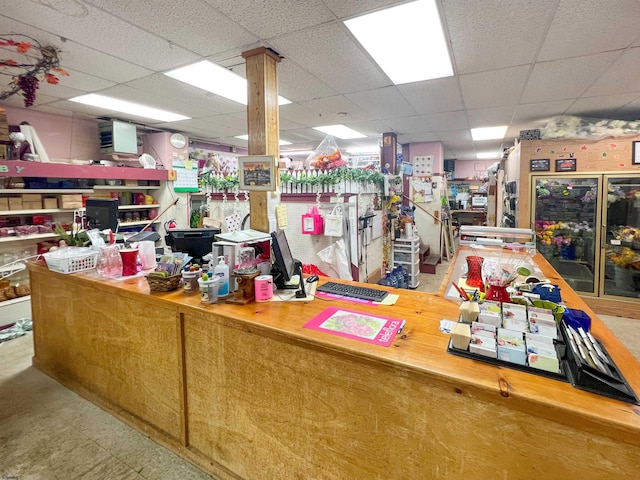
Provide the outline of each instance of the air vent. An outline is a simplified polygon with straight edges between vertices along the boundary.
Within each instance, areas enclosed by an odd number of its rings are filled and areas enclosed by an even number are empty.
[[[135,125],[118,121],[109,121],[107,122],[99,122],[100,148],[100,152],[103,154],[119,153],[126,154],[138,154],[138,140]]]

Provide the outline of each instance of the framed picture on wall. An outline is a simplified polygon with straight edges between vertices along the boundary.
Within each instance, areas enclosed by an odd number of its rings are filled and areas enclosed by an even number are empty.
[[[633,141],[632,144],[632,164],[640,164],[640,141]]]
[[[543,171],[550,171],[550,159],[531,159],[530,162],[530,171],[534,172]]]
[[[577,163],[575,158],[570,158],[566,159],[562,158],[563,159],[555,159],[555,172],[575,172]]]
[[[266,155],[268,156],[242,156],[238,157],[238,168],[239,190],[251,190],[276,191],[276,178],[275,157]]]

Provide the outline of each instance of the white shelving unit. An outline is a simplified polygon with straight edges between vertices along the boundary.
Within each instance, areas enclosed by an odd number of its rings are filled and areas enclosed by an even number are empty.
[[[409,274],[409,288],[416,288],[419,286],[420,260],[420,239],[417,235],[412,238],[399,238],[394,240],[393,245],[393,263],[403,265],[407,270]]]

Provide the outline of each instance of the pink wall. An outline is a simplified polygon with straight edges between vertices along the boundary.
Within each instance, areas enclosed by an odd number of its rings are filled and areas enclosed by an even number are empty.
[[[6,106],[5,109],[9,125],[18,125],[22,122],[28,122],[36,131],[47,153],[50,158],[75,159],[104,159],[109,157],[100,154],[98,124],[96,120],[81,118],[73,115],[65,116]]]
[[[434,157],[433,174],[442,174],[444,170],[444,150],[442,144],[439,142],[421,142],[417,143],[406,144],[402,146],[403,162],[412,163],[413,157],[418,156],[433,155]]]
[[[487,173],[487,169],[499,160],[455,160],[455,167],[454,178],[458,179],[475,178],[477,174],[481,180]]]

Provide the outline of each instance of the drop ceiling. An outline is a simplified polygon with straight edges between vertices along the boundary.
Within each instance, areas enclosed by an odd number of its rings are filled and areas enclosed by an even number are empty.
[[[62,66],[71,73],[57,85],[40,84],[34,110],[69,116],[119,118],[154,128],[187,133],[191,138],[246,148],[247,142],[234,137],[246,133],[246,107],[166,77],[163,72],[207,58],[244,76],[243,52],[259,46],[270,47],[284,57],[278,66],[279,94],[294,102],[280,107],[280,138],[292,142],[280,151],[313,149],[325,136],[311,127],[342,123],[370,137],[356,140],[337,140],[343,150],[376,146],[384,132],[396,132],[399,143],[442,141],[446,158],[475,159],[477,152],[498,151],[512,145],[520,130],[543,127],[550,117],[563,114],[635,120],[640,118],[640,0],[438,0],[454,66],[454,77],[395,86],[347,31],[342,20],[405,2],[390,0],[3,0],[0,12],[0,33],[26,35],[61,48]],[[184,122],[159,123],[71,102],[67,99],[88,93],[98,93],[141,103],[192,117]],[[470,127],[509,125],[505,139],[472,142]],[[22,99],[16,94],[2,104],[22,108]],[[415,51],[415,63],[428,61],[428,51]],[[6,58],[8,51],[0,50],[0,58]]]

